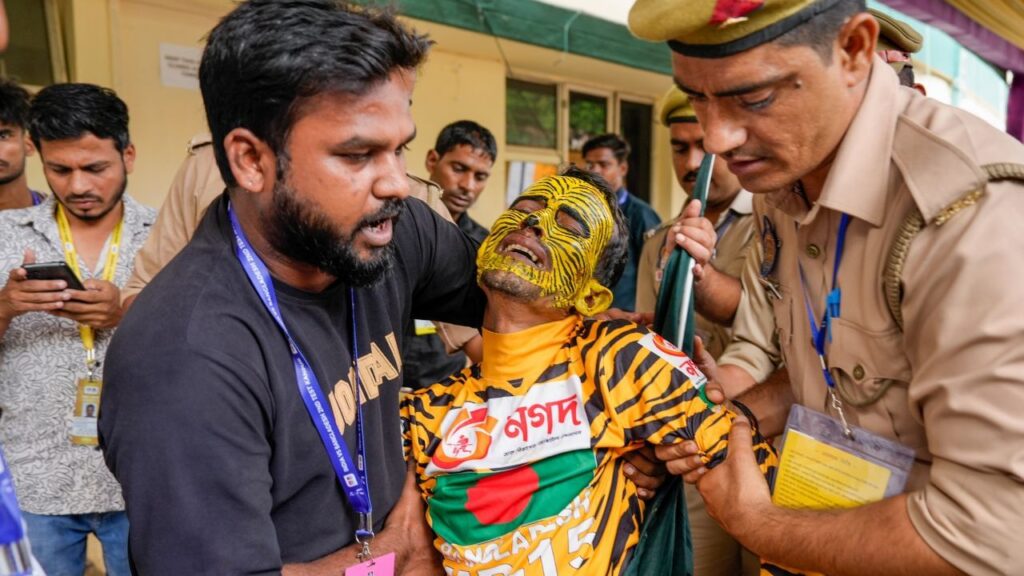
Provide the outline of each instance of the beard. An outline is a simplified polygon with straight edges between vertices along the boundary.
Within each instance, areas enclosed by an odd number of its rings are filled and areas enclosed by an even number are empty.
[[[70,203],[75,200],[89,199],[97,201],[102,201],[102,197],[89,193],[76,195],[72,194],[62,199],[59,195],[54,192],[53,197],[63,206],[64,210],[72,214],[78,219],[84,221],[97,221],[103,218],[118,206],[121,202],[126,191],[127,181],[126,173],[124,174],[117,191],[110,202],[99,211],[91,214],[84,214],[71,207]]]
[[[404,201],[397,199],[387,199],[380,210],[363,218],[355,227],[352,233],[347,235],[330,221],[310,203],[299,198],[293,189],[279,180],[273,191],[273,208],[271,214],[263,219],[268,241],[277,252],[292,260],[314,266],[353,287],[367,287],[378,283],[391,270],[395,248],[393,240],[382,248],[373,248],[370,258],[361,258],[353,244],[353,239],[358,230],[365,226],[371,226],[389,218],[393,219],[393,224],[404,210]]]
[[[533,301],[542,297],[542,289],[509,271],[492,269],[483,272],[480,277],[480,282],[484,287],[504,294],[518,300],[525,301]]]

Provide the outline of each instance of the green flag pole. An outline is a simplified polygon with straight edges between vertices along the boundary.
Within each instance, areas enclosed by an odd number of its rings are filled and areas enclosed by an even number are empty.
[[[694,350],[695,320],[693,290],[693,262],[689,254],[678,246],[673,251],[664,269],[656,306],[654,331],[692,357]],[[701,215],[703,216],[711,180],[712,167],[715,156],[710,154],[705,156],[699,169],[692,198],[701,201]]]
[[[692,357],[694,353],[695,321],[693,290],[693,266],[692,257],[684,250],[677,246],[670,256],[663,272],[655,312],[654,331]],[[709,154],[704,157],[698,172],[697,179],[692,198],[701,201],[700,215],[703,216],[710,186],[712,167],[716,156]],[[713,405],[706,397],[704,388],[700,387],[699,394],[706,404]]]

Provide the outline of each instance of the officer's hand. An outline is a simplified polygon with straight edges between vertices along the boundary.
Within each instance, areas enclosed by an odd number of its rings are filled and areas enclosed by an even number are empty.
[[[630,452],[623,456],[626,462],[623,466],[623,471],[627,478],[637,486],[637,496],[645,501],[653,497],[657,489],[662,485],[666,478],[667,472],[665,465],[656,458],[653,446],[645,445],[641,449]]]
[[[22,266],[11,271],[7,282],[0,291],[0,319],[9,321],[15,317],[28,312],[38,311],[49,312],[60,310],[71,296],[66,289],[66,282],[62,280],[28,280],[26,271]],[[35,254],[30,250],[24,250],[23,264],[30,264],[35,262]]]
[[[772,507],[770,493],[752,448],[752,433],[750,423],[739,414],[733,422],[729,437],[728,455],[724,461],[709,472],[696,484],[706,504],[707,512],[733,536],[741,535],[754,522],[763,517],[762,511]]]
[[[699,282],[704,277],[704,270],[714,253],[717,237],[713,224],[706,218],[700,216],[701,203],[697,200],[692,200],[687,205],[667,235],[664,250],[668,253],[677,246],[681,247],[694,259],[694,279]]]
[[[121,320],[123,312],[120,302],[120,293],[118,287],[110,282],[102,280],[91,279],[83,282],[85,290],[68,290],[71,296],[71,300],[65,303],[62,310],[54,312],[55,315],[73,320],[96,329],[114,328]]]

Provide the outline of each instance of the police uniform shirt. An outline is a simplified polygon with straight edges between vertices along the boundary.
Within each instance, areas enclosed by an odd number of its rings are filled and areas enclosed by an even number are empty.
[[[842,212],[851,216],[837,283],[842,291],[841,314],[833,322],[827,357],[851,422],[914,448],[918,458],[907,487],[909,516],[922,538],[945,559],[970,574],[1022,574],[1024,566],[1019,530],[1024,513],[1024,295],[1024,187],[1015,181],[989,182],[981,166],[1001,162],[1024,163],[1024,146],[974,116],[900,87],[893,71],[876,58],[865,98],[837,151],[820,199],[810,207],[792,189],[763,195],[754,205],[758,236],[769,280],[782,295],[771,300],[779,341],[798,402],[828,413],[825,384],[811,337],[798,263],[804,271],[816,321],[820,320],[826,294],[831,288],[837,231]],[[906,215],[916,206],[929,224],[913,239],[902,273],[902,331],[887,306],[883,284],[887,255]],[[745,337],[744,319],[756,313],[756,298],[741,301],[734,330]],[[745,285],[761,273],[752,258],[744,273]],[[949,218],[940,226],[932,221],[941,215]]]

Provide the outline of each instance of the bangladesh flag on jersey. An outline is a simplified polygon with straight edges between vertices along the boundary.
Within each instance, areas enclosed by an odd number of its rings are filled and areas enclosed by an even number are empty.
[[[433,530],[447,542],[461,546],[479,544],[512,532],[520,526],[558,515],[594,478],[595,456],[592,450],[578,450],[557,455],[529,464],[498,472],[484,473],[465,472],[438,475],[430,506]]]

